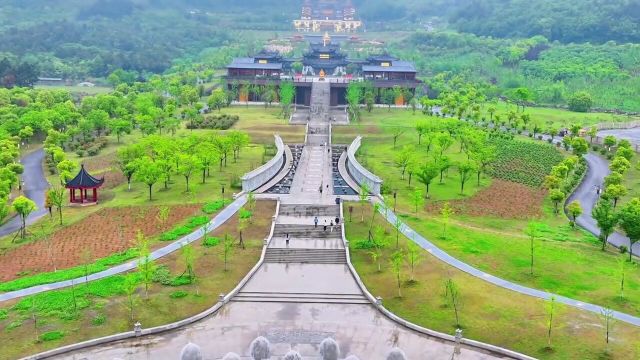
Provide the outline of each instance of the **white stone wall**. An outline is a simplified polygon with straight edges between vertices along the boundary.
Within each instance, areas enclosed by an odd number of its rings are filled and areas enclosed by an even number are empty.
[[[358,136],[347,149],[347,157],[346,166],[351,176],[361,187],[363,183],[366,183],[373,195],[380,195],[382,182],[382,179],[372,173],[363,167],[357,160],[355,155],[361,144],[362,137]]]
[[[275,144],[277,148],[277,153],[272,159],[260,167],[246,174],[242,178],[242,184],[243,192],[246,193],[256,190],[265,184],[275,176],[276,176],[284,164],[285,158],[284,154],[285,150],[285,146],[283,141],[279,135],[274,135],[275,139]]]

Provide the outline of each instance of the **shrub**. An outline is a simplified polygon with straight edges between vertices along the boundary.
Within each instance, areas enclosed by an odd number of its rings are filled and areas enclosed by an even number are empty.
[[[189,277],[189,276],[180,275],[172,279],[169,285],[173,287],[183,286],[184,285],[188,285],[192,283],[192,281]]]
[[[612,154],[608,154],[607,157],[608,160],[612,160],[614,157],[614,155]]]
[[[186,226],[187,227],[191,229],[193,229],[203,225],[209,222],[209,218],[206,216],[202,215],[200,216],[195,216],[191,218]]]
[[[45,342],[57,340],[61,339],[64,337],[64,333],[60,331],[52,331],[43,334],[40,336],[40,340]]]
[[[242,189],[242,180],[239,178],[241,177],[235,176],[231,181],[231,185],[230,185],[232,189]]]
[[[601,150],[600,148],[600,153],[601,155],[605,155],[607,152],[607,150],[603,148]]]
[[[189,294],[185,291],[179,290],[180,291],[176,291],[170,294],[170,298],[175,299],[183,298],[187,296]]]
[[[628,248],[624,245],[619,247],[619,252],[622,254],[626,254],[628,252]]]
[[[225,130],[229,129],[235,125],[239,120],[239,116],[233,115],[222,114],[220,115],[208,115],[201,119],[197,120],[193,122],[187,122],[187,129],[204,129]]]
[[[166,265],[162,265],[157,268],[154,272],[152,276],[152,281],[155,283],[159,283],[163,285],[168,285],[172,283],[171,273],[169,269]]]
[[[375,247],[375,243],[372,241],[367,240],[369,239],[358,239],[360,240],[355,240],[354,245],[355,248],[357,249],[361,249],[365,250],[372,249]]]
[[[4,309],[0,309],[0,320],[3,320],[7,318],[8,316],[8,310]]]
[[[205,204],[202,209],[203,212],[207,214],[212,214],[217,212],[222,209],[225,205],[225,201],[224,203],[223,200],[218,200],[213,202]]]
[[[22,321],[20,320],[16,320],[10,323],[6,326],[5,330],[11,330],[15,328],[20,327],[22,325]]]
[[[537,136],[538,140],[542,140],[543,139],[543,135],[539,135]]]
[[[106,321],[106,316],[103,314],[97,314],[91,321],[92,325],[97,326],[103,325]]]
[[[216,237],[207,237],[203,240],[202,244],[203,246],[208,247],[213,247],[217,246],[220,242],[220,239]]]
[[[252,213],[251,211],[245,209],[241,209],[239,213],[239,217],[242,219],[247,219],[251,218],[253,214]]]

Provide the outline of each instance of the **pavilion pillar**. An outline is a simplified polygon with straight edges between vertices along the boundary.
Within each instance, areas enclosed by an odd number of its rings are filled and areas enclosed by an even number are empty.
[[[80,203],[84,203],[84,190],[82,189],[80,189]]]
[[[69,199],[70,203],[73,203],[73,189],[69,189]]]
[[[97,202],[97,190],[95,187],[93,190],[93,202]]]

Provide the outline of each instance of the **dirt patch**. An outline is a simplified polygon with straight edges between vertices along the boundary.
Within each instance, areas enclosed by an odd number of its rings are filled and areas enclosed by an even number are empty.
[[[49,241],[42,240],[10,250],[0,256],[0,281],[8,281],[18,278],[20,274],[32,274],[49,271],[53,271],[53,261],[58,269],[63,269],[73,267],[83,263],[82,254],[88,251],[92,259],[102,258],[131,248],[134,244],[137,231],[141,231],[147,236],[154,236],[170,229],[176,224],[191,216],[200,213],[201,204],[174,206],[170,207],[168,220],[162,225],[157,218],[159,207],[134,207],[112,208],[103,209],[74,224],[59,230],[50,236]],[[163,245],[156,244],[155,248]]]
[[[80,161],[80,163],[84,164],[87,171],[91,172],[104,171],[113,168],[115,169],[115,164],[116,158],[115,154],[107,154],[109,155],[104,155],[93,157],[86,158]]]
[[[103,173],[96,174],[95,176],[99,178],[104,177],[105,181],[103,187],[105,189],[113,189],[122,184],[126,182],[126,178],[122,172],[114,169],[115,170],[110,170]]]
[[[517,183],[501,180],[494,180],[491,186],[478,192],[471,198],[448,202],[455,210],[457,214],[476,216],[487,216],[516,219],[527,219],[533,217],[542,216],[542,205],[546,195],[547,191],[543,189],[534,188]],[[441,201],[428,206],[429,212],[439,212],[443,204]]]

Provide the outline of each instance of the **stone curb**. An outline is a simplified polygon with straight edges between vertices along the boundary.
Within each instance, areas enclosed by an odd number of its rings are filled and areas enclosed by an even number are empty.
[[[278,134],[274,135],[277,152],[273,158],[263,165],[245,174],[241,177],[242,183],[242,191],[245,193],[255,190],[267,182],[279,173],[280,170],[283,166],[285,159],[284,155],[285,149],[284,142]]]
[[[372,173],[362,166],[357,160],[355,155],[361,145],[362,136],[357,136],[349,146],[347,150],[347,156],[346,167],[349,173],[356,182],[360,185],[364,183],[368,184],[372,194],[376,195],[380,195],[381,191],[382,179]]]

